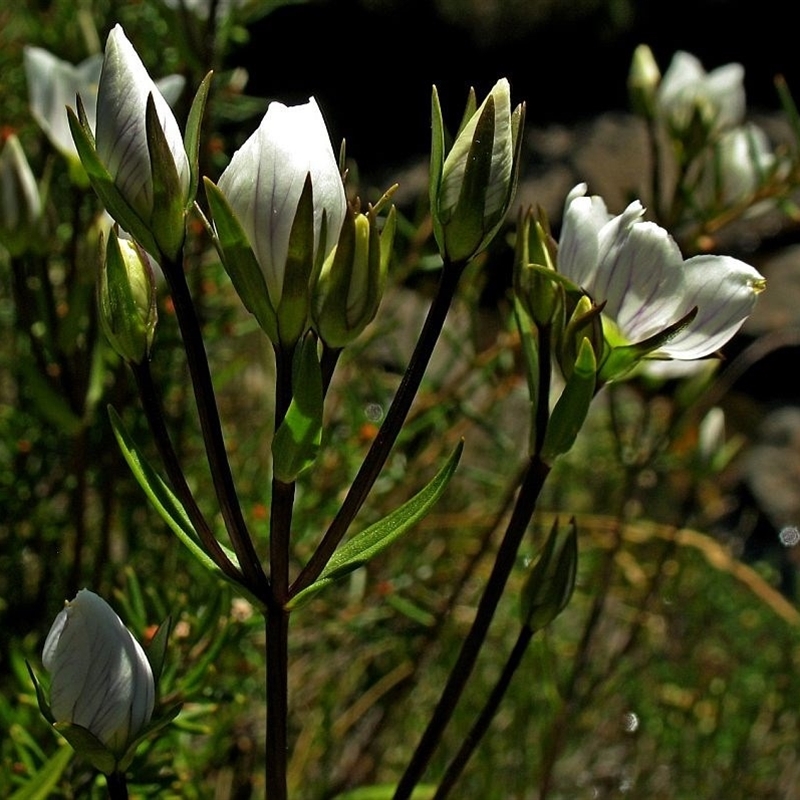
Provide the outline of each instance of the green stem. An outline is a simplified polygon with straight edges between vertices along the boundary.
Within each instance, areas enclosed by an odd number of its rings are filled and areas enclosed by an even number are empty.
[[[522,628],[501,674],[473,726],[470,730],[456,755],[448,766],[432,800],[445,800],[461,775],[474,751],[487,731],[498,710],[499,706],[509,687],[512,679],[521,662],[534,633],[533,629],[527,625]]]
[[[131,363],[131,367],[138,389],[143,408],[150,428],[169,479],[177,496],[187,513],[207,553],[225,574],[240,583],[244,583],[242,574],[229,559],[221,547],[204,516],[199,508],[192,492],[187,483],[164,419],[162,406],[147,360],[139,364]]]
[[[271,605],[266,613],[266,683],[267,705],[266,714],[267,720],[266,743],[266,797],[270,800],[288,800],[287,775],[288,743],[287,729],[288,711],[288,645],[289,615],[285,610]]]
[[[452,668],[446,685],[425,731],[395,791],[394,800],[407,800],[422,776],[466,686],[486,637],[492,619],[516,560],[518,550],[536,506],[538,498],[551,467],[534,454],[530,460],[521,484],[515,505],[490,575],[478,606],[474,621],[464,641],[456,662]]]
[[[290,597],[312,584],[317,579],[335,551],[364,502],[388,457],[397,438],[421,383],[435,345],[440,335],[465,264],[461,263],[445,264],[440,282],[405,374],[384,420],[336,516],[330,525],[317,548],[290,588]]]
[[[273,477],[270,510],[270,597],[266,618],[266,660],[267,664],[266,683],[267,709],[266,754],[266,779],[267,797],[271,800],[287,800],[288,718],[288,646],[289,614],[284,607],[288,599],[289,563],[295,482],[286,483]],[[275,346],[276,373],[275,430],[281,425],[290,406],[293,391],[292,380],[293,349]]]
[[[246,581],[247,588],[260,599],[268,596],[268,583],[243,517],[226,452],[214,390],[198,317],[188,287],[180,259],[161,264],[170,286],[172,297],[186,352],[201,428],[217,498],[226,528]]]

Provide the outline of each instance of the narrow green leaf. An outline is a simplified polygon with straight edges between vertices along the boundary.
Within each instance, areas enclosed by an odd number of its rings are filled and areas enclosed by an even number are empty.
[[[323,390],[321,369],[317,352],[317,342],[315,336],[307,336],[295,352],[293,366],[293,397],[285,417],[275,434],[272,445],[273,471],[276,478],[285,483],[290,483],[313,464],[318,452],[321,440],[323,405]]]
[[[336,795],[336,800],[392,800],[396,791],[396,785],[383,785],[367,786],[347,791],[341,794]],[[411,795],[411,800],[430,800],[435,796],[436,786],[428,784],[424,784],[416,786]]]
[[[62,432],[74,436],[83,428],[83,421],[72,410],[64,396],[53,388],[46,378],[41,374],[31,360],[20,359],[18,362],[23,386],[36,406],[41,418],[51,423]]]
[[[113,430],[122,454],[139,484],[161,517],[192,554],[204,567],[217,576],[226,580],[230,580],[211,558],[206,553],[199,543],[192,525],[181,503],[147,461],[126,429],[116,410],[109,406],[109,414]],[[231,562],[238,566],[237,558],[233,552],[221,545]],[[236,582],[238,588],[242,592],[242,587]]]
[[[455,471],[463,449],[463,441],[456,448],[442,468],[429,484],[408,501],[384,518],[353,537],[336,551],[315,583],[298,593],[288,604],[287,608],[295,608],[304,603],[322,589],[355,570],[386,549],[397,539],[425,517],[444,491]]]
[[[42,767],[37,773],[30,778],[27,784],[10,796],[9,800],[47,800],[55,789],[63,772],[70,762],[74,753],[73,748],[66,746],[60,746],[56,752]]]

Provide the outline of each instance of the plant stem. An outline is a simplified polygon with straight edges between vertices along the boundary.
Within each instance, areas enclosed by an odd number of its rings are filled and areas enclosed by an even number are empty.
[[[287,734],[288,704],[288,612],[271,604],[266,613],[266,668],[267,720],[266,743],[266,797],[270,800],[288,800],[287,775],[288,739]]]
[[[244,582],[241,572],[237,569],[224,552],[199,508],[188,484],[175,451],[164,419],[162,407],[148,362],[144,361],[140,364],[131,363],[131,367],[138,389],[144,412],[172,486],[188,515],[207,553],[227,575],[240,583]]]
[[[426,729],[395,791],[394,800],[407,800],[421,778],[462,695],[476,662],[503,591],[515,563],[518,550],[535,508],[540,493],[551,468],[535,454],[531,458],[521,484],[515,505],[490,575],[478,606],[474,621],[464,641],[456,662],[451,670],[447,683]]]
[[[266,751],[266,796],[271,800],[287,800],[288,720],[288,645],[289,613],[285,608],[288,597],[290,544],[295,488],[295,482],[286,483],[273,477],[270,510],[270,539],[269,552],[270,574],[270,597],[266,617],[266,692],[267,714]],[[293,348],[275,346],[276,378],[275,405],[275,431],[279,428],[290,406],[293,391],[292,372]]]
[[[446,263],[442,272],[441,279],[410,361],[397,392],[382,424],[338,512],[315,551],[290,588],[290,597],[312,584],[320,575],[360,509],[379,474],[398,436],[418,390],[435,345],[438,340],[465,264],[461,263]]]
[[[488,729],[519,665],[534,634],[534,630],[526,624],[522,629],[501,674],[473,726],[470,730],[456,755],[448,766],[432,800],[444,800],[459,778],[474,751]]]
[[[128,794],[126,778],[123,772],[114,772],[106,776],[107,782],[108,793],[110,800],[128,800]]]
[[[162,263],[162,267],[170,286],[174,306],[182,336],[197,406],[200,423],[216,494],[224,522],[249,590],[259,598],[266,599],[268,592],[268,583],[246,526],[238,499],[227,455],[209,367],[197,313],[192,301],[181,262]]]

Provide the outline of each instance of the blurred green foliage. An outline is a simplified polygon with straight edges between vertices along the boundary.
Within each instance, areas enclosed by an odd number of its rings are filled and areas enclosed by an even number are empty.
[[[158,2],[52,0],[0,10],[0,125],[18,132],[37,175],[50,174],[47,245],[24,264],[0,257],[0,797],[101,798],[104,781],[76,759],[39,715],[25,660],[41,675],[40,646],[63,600],[85,585],[106,596],[142,641],[169,615],[174,625],[160,700],[185,703],[181,717],[159,737],[144,745],[135,763],[131,797],[241,799],[263,795],[263,630],[260,615],[194,564],[148,505],[117,451],[104,409],[111,402],[139,441],[151,447],[128,373],[98,336],[93,306],[94,265],[83,238],[98,209],[94,196],[77,191],[27,114],[22,45],[35,43],[74,63],[97,51],[110,24],[121,22],[154,75],[183,72],[194,87],[210,65],[193,48],[193,31]],[[796,697],[800,694],[799,613],[774,587],[775,575],[743,566],[716,540],[684,528],[709,529],[705,505],[713,485],[693,471],[696,427],[676,428],[680,398],[631,390],[598,407],[569,457],[559,464],[520,561],[533,559],[555,514],[577,514],[581,556],[577,592],[565,614],[534,643],[491,731],[466,771],[459,797],[497,799],[546,797],[793,797],[800,762]],[[476,309],[493,259],[508,258],[501,246],[471,268],[436,360],[399,443],[358,522],[366,526],[421,487],[462,436],[468,442],[464,462],[442,503],[406,540],[298,613],[292,632],[290,783],[293,797],[320,800],[355,786],[396,781],[430,712],[468,624],[496,543],[494,511],[515,478],[527,406],[507,305]],[[305,562],[374,435],[408,355],[408,332],[425,302],[427,241],[419,207],[404,208],[392,291],[372,331],[344,355],[329,401],[321,464],[299,484],[293,568]],[[245,512],[265,550],[271,408],[270,353],[199,234],[188,268],[217,384],[228,446]],[[168,298],[161,297],[154,367],[190,482],[213,514],[202,447]],[[455,751],[515,639],[520,570],[504,601],[465,704],[458,711],[441,753]],[[234,142],[264,101],[242,95],[231,73],[221,72],[203,154],[212,173],[228,147],[217,126]],[[239,22],[221,31],[226,49],[247,39],[247,22],[267,13],[276,3],[248,3]],[[644,450],[634,459],[624,442],[636,441]],[[447,763],[442,754],[430,770],[437,775]]]

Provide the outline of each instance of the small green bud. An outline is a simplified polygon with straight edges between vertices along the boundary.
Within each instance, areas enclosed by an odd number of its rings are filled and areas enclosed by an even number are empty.
[[[155,333],[157,317],[155,281],[149,258],[145,251],[133,241],[119,238],[116,231],[112,229],[100,272],[98,284],[98,304],[101,327],[113,348],[123,359],[137,363],[148,357]]]
[[[651,120],[655,118],[657,107],[656,98],[658,86],[661,80],[661,72],[649,46],[642,44],[635,49],[628,77],[628,89],[631,106],[634,112],[646,119]]]
[[[577,528],[573,518],[565,534],[560,534],[557,520],[554,524],[540,557],[533,566],[523,587],[520,605],[522,624],[534,631],[540,630],[554,620],[568,604],[574,590],[578,557]]]
[[[592,350],[600,361],[606,348],[604,323],[601,316],[602,307],[594,305],[590,298],[585,295],[581,295],[559,336],[556,357],[564,377],[569,379],[583,346],[584,340],[588,340]]]
[[[396,224],[395,210],[392,206],[381,234],[378,229],[377,216],[372,208],[365,214],[348,209],[337,245],[325,261],[313,291],[312,314],[315,330],[328,346],[336,348],[343,347],[355,339],[375,316],[383,294]]]
[[[515,246],[514,287],[517,297],[531,320],[540,328],[551,324],[562,302],[562,293],[557,282],[554,254],[555,244],[547,229],[546,221],[534,220],[532,210],[520,213]]]
[[[518,174],[521,137],[525,109],[523,103],[511,112],[509,82],[502,78],[495,85],[480,107],[474,110],[474,92],[470,98],[464,123],[449,153],[444,153],[444,127],[437,93],[434,86],[432,109],[432,145],[430,183],[429,189],[435,237],[443,258],[452,262],[466,262],[487,247],[499,229],[515,193]]]

